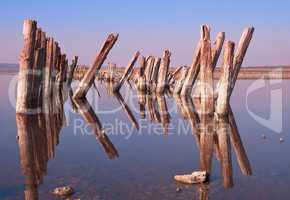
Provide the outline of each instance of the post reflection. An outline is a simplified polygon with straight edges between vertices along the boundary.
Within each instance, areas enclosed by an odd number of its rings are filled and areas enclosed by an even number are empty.
[[[232,155],[231,148],[233,148],[236,155],[238,164],[243,174],[248,176],[252,174],[251,166],[241,139],[231,107],[229,105],[229,115],[224,116],[209,114],[202,114],[199,110],[200,103],[198,98],[193,100],[191,97],[186,97],[174,96],[176,103],[183,118],[189,120],[192,129],[192,133],[194,137],[200,152],[200,171],[206,171],[210,176],[212,169],[212,161],[214,153],[216,158],[220,164],[222,180],[224,188],[230,188],[234,186],[232,167]],[[208,199],[208,195],[211,181],[209,177],[208,182],[197,185],[199,195],[199,199]]]

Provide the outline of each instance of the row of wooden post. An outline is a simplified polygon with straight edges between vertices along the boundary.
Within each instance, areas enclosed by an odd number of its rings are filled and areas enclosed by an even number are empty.
[[[68,66],[68,61],[65,54],[62,53],[58,43],[51,37],[47,38],[46,33],[42,31],[42,29],[37,27],[36,21],[30,20],[25,20],[23,28],[24,41],[24,45],[19,58],[19,65],[18,84],[17,93],[16,112],[19,113],[33,114],[43,112],[47,112],[48,108],[47,107],[49,101],[56,101],[60,94],[62,99],[62,91],[64,86],[67,86],[67,82],[70,84],[72,80],[74,71],[77,65],[77,57],[74,58],[72,65]]]

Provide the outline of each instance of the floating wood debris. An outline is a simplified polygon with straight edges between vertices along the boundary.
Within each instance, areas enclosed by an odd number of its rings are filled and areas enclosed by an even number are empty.
[[[196,171],[191,174],[183,175],[175,175],[174,178],[176,181],[186,184],[197,184],[204,183],[207,179],[207,175],[206,171]]]

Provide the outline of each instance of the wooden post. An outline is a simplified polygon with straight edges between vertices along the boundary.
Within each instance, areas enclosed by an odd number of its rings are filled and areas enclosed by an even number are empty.
[[[53,38],[49,38],[47,42],[46,48],[46,60],[45,67],[43,71],[43,110],[46,114],[47,113],[49,109],[48,106],[50,100],[51,102],[51,97],[52,93],[51,88],[52,90],[51,83],[52,85],[51,80],[53,64],[53,45],[54,43]]]
[[[74,73],[77,66],[78,60],[78,56],[75,56],[73,60],[72,59],[72,63],[69,67],[68,72],[67,84],[69,88],[71,85],[71,83],[74,77]]]
[[[107,56],[109,52],[114,45],[118,38],[118,35],[110,34],[105,42],[102,47],[100,51],[97,55],[95,60],[91,68],[88,70],[87,71],[85,75],[81,81],[74,95],[74,98],[80,98],[84,97],[89,89],[93,83],[95,78],[96,72],[97,74]]]
[[[108,68],[108,72],[107,70],[108,78],[107,76],[108,80],[109,81],[114,81],[115,77],[116,65],[115,63],[109,63]]]
[[[253,27],[247,28],[243,31],[243,32],[238,45],[236,53],[235,52],[234,63],[233,74],[231,82],[230,97],[232,93],[238,76],[238,74],[239,72],[244,58],[249,45],[254,32],[254,28]]]
[[[153,56],[149,56],[146,60],[146,65],[145,72],[146,80],[148,88],[150,87],[151,77],[154,65],[154,60],[155,60]]]
[[[145,93],[146,89],[146,78],[144,74],[145,73],[146,61],[145,57],[143,56],[141,56],[140,63],[139,73],[138,73],[139,75],[137,81],[137,90],[144,91]]]
[[[197,77],[200,69],[200,54],[201,46],[201,42],[200,40],[194,52],[193,56],[193,60],[191,65],[189,69],[189,71],[184,82],[184,84],[181,91],[181,95],[183,96],[190,95],[192,90],[192,88]]]
[[[204,25],[201,29],[201,34],[203,39],[201,43],[201,50],[200,75],[200,79],[201,85],[200,83],[201,93],[201,110],[202,114],[210,114],[212,115],[214,111],[214,107],[213,88],[213,78],[212,63],[211,52],[210,33],[210,29],[208,26]]]
[[[225,33],[223,32],[219,32],[216,37],[216,39],[214,43],[214,45],[211,51],[212,51],[212,70],[213,72],[216,66],[222,49],[225,38]],[[200,97],[200,80],[198,80],[196,86],[194,93],[194,96],[199,97]]]
[[[181,75],[179,79],[180,80],[177,80],[175,85],[174,92],[172,93],[176,94],[180,94],[180,93],[182,89],[182,87],[184,83],[184,81],[188,72],[188,69],[184,67],[181,71]]]
[[[212,68],[213,72],[216,66],[218,61],[218,59],[219,57],[222,49],[225,38],[225,33],[223,32],[219,32],[216,37],[216,38],[212,51]]]
[[[169,50],[165,50],[163,54],[162,62],[159,69],[158,78],[159,76],[156,91],[156,93],[160,94],[164,93],[167,86],[167,76],[170,63],[170,58],[171,54]]]
[[[216,103],[216,108],[215,110],[217,114],[222,115],[227,115],[228,111],[230,92],[231,81],[232,75],[233,66],[234,48],[234,43],[230,41],[228,41],[225,46],[224,55],[224,61],[222,70],[222,74],[219,83],[219,85],[217,93],[218,93],[218,97]]]
[[[36,31],[37,29],[36,21],[29,20],[25,20],[24,23],[23,28],[24,42],[24,46],[21,52],[19,60],[18,86],[17,91],[16,113],[27,113],[31,111],[34,112],[38,108],[30,107],[29,106],[29,102],[32,102],[37,100],[35,96],[33,96],[31,92],[32,92],[33,82],[33,69],[32,71],[34,60],[34,51]]]
[[[133,57],[126,68],[124,73],[121,79],[114,88],[113,90],[114,92],[118,92],[124,83],[128,78],[138,58],[140,54],[138,51],[134,54],[134,56]]]
[[[158,74],[160,66],[161,60],[161,58],[157,57],[156,59],[155,57],[155,61],[154,64],[151,78],[152,82],[152,86],[153,86],[152,88],[153,92],[156,88],[158,80]]]
[[[182,70],[184,67],[185,66],[181,66],[177,68],[176,68],[174,72],[171,74],[170,75],[168,79],[168,83],[171,84],[174,80],[175,79],[177,74],[182,71]]]

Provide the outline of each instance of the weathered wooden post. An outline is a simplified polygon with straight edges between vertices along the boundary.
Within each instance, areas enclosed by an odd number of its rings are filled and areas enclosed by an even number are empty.
[[[36,107],[30,107],[29,103],[35,101],[37,101],[37,97],[32,95],[33,82],[33,78],[32,77],[34,76],[32,68],[33,68],[34,58],[35,39],[37,27],[36,21],[29,20],[25,20],[24,23],[23,28],[24,42],[24,46],[21,52],[19,60],[19,70],[18,79],[17,96],[16,109],[16,113],[27,113],[31,111],[35,111]]]
[[[217,90],[218,95],[216,103],[216,107],[215,112],[220,115],[227,115],[228,111],[231,85],[233,65],[234,49],[234,43],[230,41],[229,41],[225,43],[224,57],[224,61],[222,69],[222,74],[219,82],[219,86],[218,91]]]
[[[75,56],[73,60],[72,59],[72,63],[69,67],[68,72],[67,84],[69,88],[71,85],[71,83],[74,77],[74,73],[77,66],[78,60],[78,56]]]
[[[184,81],[188,72],[188,68],[186,68],[184,67],[181,71],[181,75],[179,79],[180,80],[177,80],[175,85],[174,92],[172,93],[176,94],[180,94],[180,93],[182,89],[182,87],[184,83]]]
[[[212,49],[212,69],[214,72],[214,70],[216,66],[222,49],[225,38],[225,33],[223,32],[219,32],[216,37],[216,39],[214,43],[214,45]]]
[[[108,81],[114,81],[115,77],[116,65],[115,63],[109,63],[108,68],[107,75],[109,76],[107,77]]]
[[[174,82],[174,78],[175,79],[177,74],[181,72],[184,67],[185,66],[181,66],[177,68],[176,68],[174,72],[170,74],[168,80],[168,84],[172,84]]]
[[[49,38],[47,42],[46,48],[46,60],[45,67],[43,71],[43,111],[46,113],[48,113],[49,109],[48,105],[51,100],[52,90],[52,85],[51,87],[52,82],[51,80],[53,64],[53,46],[54,42],[53,38]]]
[[[200,69],[200,64],[199,66],[200,60],[200,56],[201,42],[200,40],[194,52],[193,57],[192,63],[189,69],[189,71],[184,82],[184,84],[181,91],[181,95],[183,96],[190,95],[192,90],[192,88],[197,77]]]
[[[167,76],[170,63],[170,58],[171,54],[169,50],[165,50],[163,54],[162,62],[159,69],[158,77],[158,81],[156,91],[156,93],[160,94],[164,93],[167,86]]]
[[[213,114],[214,110],[214,106],[213,87],[213,77],[212,64],[211,51],[210,34],[210,30],[209,26],[204,25],[201,29],[201,38],[203,38],[201,42],[201,46],[200,67],[200,78],[201,106],[201,110],[202,114]]]
[[[158,78],[158,74],[160,66],[161,60],[161,58],[157,57],[156,56],[154,64],[151,78],[152,82],[152,91],[155,91],[157,86]]]
[[[213,72],[216,66],[222,49],[225,38],[225,33],[223,32],[219,32],[216,37],[216,39],[214,43],[214,45],[211,51],[212,53],[212,70]],[[196,97],[200,97],[200,80],[198,80],[196,84],[196,87],[194,93]]]
[[[146,60],[144,56],[141,56],[140,62],[140,66],[138,75],[137,84],[137,89],[140,91],[144,91],[145,93],[146,89],[146,78],[144,74],[146,65]]]
[[[147,88],[150,88],[151,77],[154,65],[155,58],[153,56],[149,56],[146,60],[146,62],[145,73],[144,71],[145,75],[147,84]]]
[[[128,78],[138,58],[140,54],[138,51],[134,54],[134,56],[133,57],[126,68],[124,73],[121,79],[116,85],[113,90],[114,92],[118,92],[124,83]]]
[[[118,38],[118,35],[110,34],[105,42],[102,47],[100,51],[97,55],[95,60],[91,68],[88,70],[87,71],[85,75],[81,81],[74,95],[74,98],[80,98],[84,97],[89,89],[93,83],[95,78],[96,73],[98,72],[107,56],[109,52],[114,45]]]
[[[239,72],[244,58],[249,45],[254,32],[254,28],[252,27],[248,28],[246,28],[243,32],[241,37],[235,54],[234,61],[234,65],[233,74],[231,82],[231,83],[230,97],[232,93],[238,76],[238,74]]]

